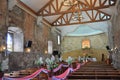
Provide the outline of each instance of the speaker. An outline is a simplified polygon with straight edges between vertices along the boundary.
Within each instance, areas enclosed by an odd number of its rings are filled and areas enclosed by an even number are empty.
[[[53,53],[54,57],[56,55],[58,55],[58,51],[56,50],[54,50]]]
[[[109,46],[106,46],[106,49],[109,50],[110,50]]]
[[[27,40],[26,47],[31,47],[32,43],[33,42],[29,40],[28,42]]]

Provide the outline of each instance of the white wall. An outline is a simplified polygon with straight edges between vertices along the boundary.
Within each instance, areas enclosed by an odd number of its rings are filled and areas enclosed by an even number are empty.
[[[23,42],[24,44],[23,39],[24,41],[23,37],[23,33],[15,33],[14,36],[14,52],[23,52],[24,50],[23,51],[24,45]]]

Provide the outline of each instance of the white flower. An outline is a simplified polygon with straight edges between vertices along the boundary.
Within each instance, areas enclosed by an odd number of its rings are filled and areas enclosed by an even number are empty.
[[[62,58],[62,55],[59,59],[60,61],[64,60]]]
[[[47,60],[45,60],[47,64],[47,68],[50,69],[52,69],[57,66],[54,65],[56,64],[54,58],[52,56],[51,59],[47,58],[45,59]]]
[[[79,55],[78,60],[79,61],[81,61],[81,57]]]
[[[43,64],[43,58],[41,56],[39,59],[35,61],[35,64],[39,65]]]
[[[71,64],[73,60],[73,58],[69,56],[67,60],[65,61],[69,64]]]

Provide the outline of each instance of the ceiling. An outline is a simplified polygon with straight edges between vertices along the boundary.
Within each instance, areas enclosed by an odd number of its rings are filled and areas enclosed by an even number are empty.
[[[107,21],[103,21],[105,22],[100,22],[90,23],[75,25],[68,26],[56,27],[62,31],[62,36],[87,36],[99,34],[104,33],[108,33],[108,28],[112,25]]]
[[[51,25],[57,27],[62,30],[63,33],[66,31],[70,34],[63,34],[64,35],[75,35],[73,36],[82,35],[90,35],[101,33],[107,31],[106,29],[108,28],[109,24],[106,23],[111,19],[113,14],[114,14],[113,10],[115,5],[117,2],[117,0],[78,0],[78,7],[79,5],[81,12],[82,10],[82,15],[84,19],[78,20],[75,21],[71,19],[73,15],[74,12],[78,10],[75,10],[75,6],[64,6],[63,3],[64,0],[17,0],[19,4],[23,6],[37,16],[39,16]],[[106,30],[101,32],[101,23],[103,24],[102,27],[103,30]],[[79,26],[78,30],[74,30],[74,29]],[[95,27],[93,28],[89,27],[91,26]],[[69,31],[72,30],[71,32]],[[73,1],[75,0],[71,0]],[[99,24],[100,26],[98,26]],[[89,32],[86,32],[87,31]]]

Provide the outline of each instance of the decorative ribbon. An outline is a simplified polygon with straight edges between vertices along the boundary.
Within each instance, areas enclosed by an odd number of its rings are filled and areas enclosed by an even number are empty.
[[[74,69],[73,70],[75,71],[79,69],[80,69],[81,64],[79,63],[77,63],[77,67]]]
[[[47,75],[49,71],[50,72],[49,70],[42,68],[36,71],[30,75],[20,78],[15,78],[5,77],[4,76],[2,80],[29,80],[34,78],[42,72],[46,73]],[[69,68],[63,73],[57,76],[53,76],[52,79],[49,78],[49,76],[48,76],[49,80],[63,80],[70,74],[68,73],[75,71],[79,69],[81,65],[80,63],[77,63],[77,67],[75,69],[71,68]],[[67,67],[70,65],[64,65],[62,64],[57,67],[59,68],[56,68],[52,71],[55,72],[61,69],[61,67]],[[84,64],[85,63],[81,64],[84,65]]]
[[[49,71],[46,69],[42,68],[36,71],[32,74],[24,77],[22,78],[12,78],[6,77],[2,79],[4,80],[29,80],[34,78],[42,72],[46,73],[47,75]]]
[[[60,64],[58,67],[53,70],[53,72],[57,72],[59,70],[63,67],[69,67],[69,65]]]
[[[77,67],[75,69],[71,68],[69,68],[63,73],[61,75],[55,76],[52,77],[52,80],[65,80],[66,78],[69,74],[71,72],[78,70],[80,67],[80,63],[77,63]]]
[[[73,69],[72,68],[68,68],[65,72],[60,75],[56,76],[54,76],[53,75],[52,80],[64,80],[69,74],[69,73],[73,71]]]

